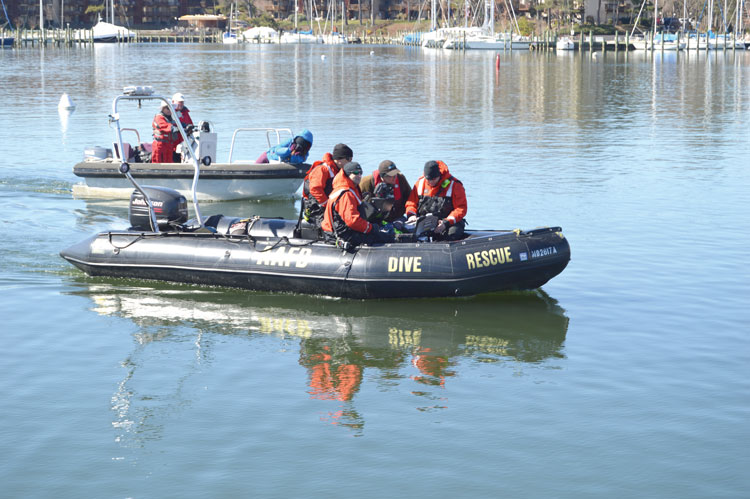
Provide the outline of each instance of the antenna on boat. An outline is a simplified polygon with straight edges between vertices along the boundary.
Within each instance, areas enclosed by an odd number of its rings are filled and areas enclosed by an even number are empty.
[[[119,121],[118,104],[120,100],[137,100],[139,108],[142,100],[152,100],[161,101],[167,104],[173,116],[177,115],[170,101],[163,96],[155,95],[152,86],[128,86],[123,89],[123,94],[116,97],[113,101],[110,122],[114,122],[116,127],[117,143],[120,153],[121,164],[119,168],[120,172],[126,176],[134,186],[143,196],[148,206],[153,231],[158,233],[159,229],[153,205],[149,196],[133,177],[130,172],[130,166],[127,162],[127,158],[123,158],[124,145]],[[205,228],[200,211],[196,193],[197,184],[200,174],[200,164],[195,153],[193,145],[189,143],[186,133],[180,121],[176,118],[175,122],[185,144],[194,168],[194,173],[192,185],[192,199],[196,217],[201,228]]]

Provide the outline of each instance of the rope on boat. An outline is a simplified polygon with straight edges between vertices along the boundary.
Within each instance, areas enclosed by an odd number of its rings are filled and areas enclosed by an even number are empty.
[[[116,253],[119,253],[123,249],[125,249],[142,239],[145,239],[145,234],[142,233],[136,238],[129,243],[124,246],[118,246],[113,243],[112,239],[113,233],[108,231],[108,238],[110,245],[114,248]]]
[[[281,236],[275,243],[260,250],[257,249],[258,240],[250,234],[252,227],[262,218],[257,215],[240,221],[248,223],[245,235],[236,235],[219,233],[215,232],[211,234],[215,237],[219,237],[225,241],[240,244],[246,239],[252,245],[254,250],[258,252],[266,252],[277,248],[282,245],[293,247],[303,247],[313,245],[318,240],[312,240],[299,244],[293,244],[287,236]],[[170,232],[163,232],[155,234],[149,234],[141,233],[134,239],[124,246],[118,246],[112,241],[113,232],[108,232],[108,238],[110,245],[114,248],[116,253],[131,246],[141,240],[151,237],[169,237],[177,234]],[[190,234],[188,233],[179,233],[182,234]]]

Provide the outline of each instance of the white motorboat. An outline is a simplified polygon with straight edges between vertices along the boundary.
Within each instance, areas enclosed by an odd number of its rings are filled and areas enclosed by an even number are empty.
[[[420,39],[420,43],[423,48],[442,48],[446,40],[445,36],[442,31],[438,29],[423,34]]]
[[[300,186],[310,165],[305,163],[295,164],[278,162],[258,163],[253,159],[238,159],[238,150],[260,152],[294,136],[290,128],[237,128],[231,138],[228,161],[221,163],[216,162],[217,134],[211,130],[211,123],[203,121],[192,133],[184,132],[184,141],[188,141],[200,162],[200,183],[196,192],[198,199],[210,201],[241,199],[277,199],[293,197]],[[142,142],[138,130],[133,128],[118,128],[119,133],[128,137],[132,142],[123,141],[121,150],[119,142],[113,142],[111,147],[87,147],[84,153],[84,159],[73,167],[73,173],[84,181],[73,186],[73,194],[77,197],[88,197],[128,199],[133,191],[132,184],[121,172],[122,165],[127,163],[131,176],[150,185],[174,189],[186,196],[190,196],[195,172],[187,146],[182,148],[182,162],[170,163],[150,163],[151,141]],[[126,87],[124,95],[156,98],[151,87]],[[237,140],[238,136],[245,137],[241,142]]]
[[[440,38],[440,44],[435,48],[455,49],[459,49],[463,48],[463,43],[467,38],[469,39],[482,36],[484,32],[482,27],[470,26],[472,27],[463,27],[441,28],[437,30],[436,29],[435,36]]]
[[[445,41],[443,48],[448,49],[461,49],[463,48],[473,50],[529,50],[532,43],[527,37],[523,37],[519,35],[513,35],[509,33],[503,33],[499,34],[483,34],[452,38]]]
[[[114,0],[105,0],[105,20],[100,15],[97,22],[93,27],[91,35],[95,43],[114,43],[120,41],[129,41],[136,37],[134,32],[122,26],[115,24],[115,17]],[[78,32],[78,38],[88,37],[89,34]]]
[[[100,19],[93,27],[93,41],[96,43],[114,43],[120,41],[129,41],[135,38],[135,33],[127,28],[104,21]]]
[[[488,35],[472,37],[466,39],[466,49],[499,50],[529,50],[532,43],[527,37],[523,37],[519,35],[512,35],[508,33],[504,33],[494,36]]]
[[[346,36],[340,33],[336,32],[332,32],[327,35],[323,36],[323,43],[332,45],[339,44],[345,44],[349,43],[349,42]]]
[[[239,43],[243,40],[241,35],[238,35],[238,31],[236,27],[236,7],[233,2],[230,6],[230,15],[229,22],[227,27],[227,31],[222,34],[222,43],[229,45],[235,45]]]
[[[719,34],[709,33],[709,35],[701,34],[699,36],[691,35],[689,41],[691,48],[696,46],[700,50],[723,50],[745,50],[745,43],[743,39],[739,38],[734,38],[728,34]]]
[[[313,30],[305,31],[298,31],[298,7],[295,7],[294,18],[294,30],[287,32],[283,32],[279,38],[279,43],[284,44],[314,44],[323,43],[323,37],[321,36],[314,35]]]
[[[304,32],[300,31],[295,32],[284,32],[279,39],[279,43],[284,44],[314,44],[323,43],[323,37],[315,35],[309,31]]]
[[[575,50],[575,41],[571,38],[566,36],[559,38],[556,42],[556,50],[567,51],[571,50]]]
[[[222,43],[225,44],[232,45],[237,44],[239,43],[239,39],[237,34],[233,32],[224,32],[222,35]]]
[[[686,42],[683,40],[678,40],[677,34],[659,33],[654,36],[653,41],[648,38],[633,38],[630,42],[636,50],[673,51],[683,50],[686,46]]]
[[[258,43],[279,43],[279,33],[271,27],[261,26],[250,28],[244,31],[242,35],[246,41]]]

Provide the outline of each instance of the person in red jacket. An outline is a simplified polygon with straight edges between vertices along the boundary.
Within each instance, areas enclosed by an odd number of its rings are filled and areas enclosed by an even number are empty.
[[[171,101],[172,101],[172,105],[175,111],[175,117],[179,120],[188,136],[193,132],[194,125],[189,113],[189,109],[184,105],[185,99],[183,94],[178,92],[173,95]],[[174,156],[174,162],[178,163],[182,161],[182,154],[176,153]],[[183,141],[181,135],[178,135],[175,144],[176,149]]]
[[[358,185],[362,175],[362,169],[359,163],[349,161],[335,177],[333,183],[333,190],[326,205],[322,228],[327,240],[343,241],[353,246],[357,246],[361,244],[371,244],[393,242],[394,237],[391,233],[382,231],[367,221],[361,213],[362,195]]]
[[[303,186],[303,201],[304,216],[307,221],[320,227],[322,222],[328,198],[333,190],[333,179],[343,166],[352,161],[353,157],[353,150],[346,145],[340,143],[335,146],[332,153],[326,153],[321,161],[317,161],[311,166],[306,175]]]
[[[171,111],[167,102],[162,102],[160,111],[154,118],[152,125],[154,140],[152,144],[152,152],[151,163],[172,163],[175,150],[177,143],[177,139],[180,135],[179,130],[171,115]]]
[[[184,105],[185,99],[183,94],[178,92],[172,96],[172,105],[175,110],[177,118],[183,126],[183,128],[187,129],[188,125],[193,125],[193,122],[191,118],[189,109]]]
[[[446,165],[441,161],[428,161],[424,167],[424,175],[416,182],[406,203],[406,214],[409,218],[409,222],[416,221],[417,216],[423,216],[431,213],[441,218],[435,230],[436,239],[447,240],[454,240],[461,239],[464,234],[465,222],[464,218],[467,212],[467,203],[465,191],[462,183],[451,175]]]

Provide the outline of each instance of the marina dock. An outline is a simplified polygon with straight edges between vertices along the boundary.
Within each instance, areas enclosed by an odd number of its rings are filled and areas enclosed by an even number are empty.
[[[547,32],[530,38],[529,50],[548,51],[562,50],[556,46],[559,39],[568,38],[573,46],[565,50],[579,52],[629,51],[637,50],[629,34],[597,35],[582,32],[572,36],[562,36],[555,32]],[[94,44],[93,29],[82,30],[78,29],[8,30],[2,29],[0,33],[0,39],[5,47],[25,47],[66,46]],[[207,30],[196,32],[175,32],[148,30],[133,30],[134,35],[130,38],[123,36],[113,43],[222,43],[222,32],[214,30]],[[422,33],[410,32],[402,32],[389,36],[379,33],[359,32],[355,30],[346,35],[362,44],[421,46],[420,41]],[[676,33],[678,41],[684,40],[684,51],[709,50],[706,43],[699,44],[697,37]],[[735,39],[734,35],[724,37],[723,42],[711,50],[731,51],[741,49],[742,44],[735,44]],[[242,38],[241,42],[250,44],[269,43],[263,40]],[[466,50],[466,45],[459,40],[455,44],[454,50]],[[653,40],[653,33],[648,33],[643,37],[637,37],[638,40]],[[509,45],[498,50],[500,51],[518,50]],[[654,52],[664,50],[657,47],[647,49]],[[749,40],[744,40],[746,48],[750,44]]]

